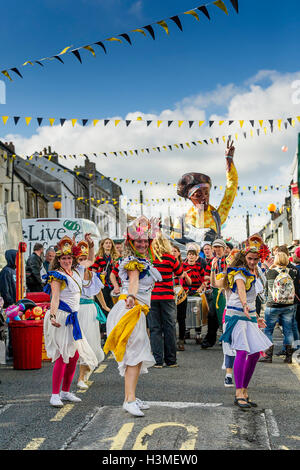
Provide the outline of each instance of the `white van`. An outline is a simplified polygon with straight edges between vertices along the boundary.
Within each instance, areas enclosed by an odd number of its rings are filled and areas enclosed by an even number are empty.
[[[100,233],[95,223],[94,223],[86,219],[68,218],[51,218],[47,219],[22,219],[23,240],[27,245],[27,249],[25,255],[25,259],[32,253],[35,243],[42,243],[46,249],[50,247],[54,247],[60,239],[61,239],[65,236],[72,238],[75,233],[76,242],[83,240],[85,233],[90,233],[94,241],[96,251],[98,248],[98,244],[101,239]]]

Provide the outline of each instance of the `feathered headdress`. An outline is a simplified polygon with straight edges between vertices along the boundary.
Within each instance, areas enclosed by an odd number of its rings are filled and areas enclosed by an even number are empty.
[[[56,250],[56,256],[59,257],[61,256],[70,254],[73,255],[73,253],[74,241],[70,238],[66,236],[65,236],[57,243]]]
[[[250,250],[256,249],[260,256],[260,257],[261,262],[264,262],[270,255],[270,250],[266,244],[263,241],[262,237],[258,234],[253,234],[255,235],[250,236],[246,242],[246,247],[244,251],[246,255]]]

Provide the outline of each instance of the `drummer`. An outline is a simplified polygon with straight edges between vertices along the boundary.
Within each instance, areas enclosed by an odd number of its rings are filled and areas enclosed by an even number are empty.
[[[195,243],[187,243],[187,257],[183,264],[183,271],[184,269],[182,285],[188,297],[189,296],[196,296],[202,293],[205,288],[205,279],[204,281],[205,271],[198,261],[199,253],[199,246]],[[177,306],[177,319],[179,327],[179,334],[178,351],[184,351],[184,342],[186,327],[185,325],[187,305],[187,298]],[[197,336],[195,342],[200,343],[200,338],[201,328],[197,328],[196,331]]]

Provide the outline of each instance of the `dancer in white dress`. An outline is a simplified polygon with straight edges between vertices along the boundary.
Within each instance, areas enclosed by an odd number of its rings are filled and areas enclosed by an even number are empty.
[[[265,325],[263,319],[258,317],[256,310],[256,298],[258,294],[263,291],[263,287],[256,274],[256,268],[260,258],[260,254],[258,248],[251,247],[246,250],[243,250],[236,254],[233,262],[227,268],[227,272],[225,278],[224,287],[231,290],[231,293],[226,306],[225,325],[225,330],[220,340],[224,342],[224,350],[225,354],[230,354],[230,350],[236,351],[236,357],[234,363],[234,372],[236,391],[235,404],[245,411],[257,404],[249,400],[248,393],[248,386],[254,372],[256,364],[262,351],[269,347],[271,343],[261,329]]]
[[[135,393],[139,375],[148,371],[155,363],[151,350],[150,342],[146,327],[146,316],[149,310],[152,290],[156,281],[161,281],[161,276],[157,269],[152,266],[151,262],[154,256],[151,244],[159,227],[146,218],[142,216],[134,221],[132,225],[128,227],[124,255],[119,267],[119,275],[122,284],[121,293],[118,301],[108,315],[106,327],[108,336],[104,348],[105,353],[112,351],[118,364],[119,372],[125,379],[125,397],[123,405],[123,409],[135,416],[144,416],[143,409],[149,409],[148,405],[137,398]]]
[[[86,269],[85,278],[83,281],[83,286],[78,314],[78,318],[81,329],[89,344],[94,352],[97,359],[98,365],[104,360],[105,356],[101,346],[100,322],[102,324],[106,323],[106,317],[98,304],[94,301],[94,296],[96,296],[100,302],[101,306],[107,311],[111,310],[107,306],[102,291],[104,287],[98,274]],[[77,387],[81,389],[88,389],[87,382],[92,372],[89,367],[85,362],[83,358],[79,357],[80,366]],[[76,258],[80,265],[88,268],[92,265],[92,261],[88,261],[89,250],[88,243],[84,240],[77,243],[77,246],[81,249]]]
[[[92,371],[97,365],[97,359],[92,349],[89,345],[80,327],[78,316],[79,305],[85,271],[85,267],[79,266],[76,260],[76,243],[68,237],[64,237],[58,244],[56,255],[53,265],[53,270],[48,272],[44,277],[46,281],[45,291],[51,295],[50,309],[46,314],[44,320],[44,328],[45,348],[48,356],[54,363],[52,379],[52,395],[49,404],[60,407],[64,405],[62,400],[77,402],[82,401],[69,391],[74,375],[78,358],[81,357]],[[90,257],[93,258],[93,242],[88,233],[85,237],[90,247]],[[61,384],[63,390],[60,392]]]

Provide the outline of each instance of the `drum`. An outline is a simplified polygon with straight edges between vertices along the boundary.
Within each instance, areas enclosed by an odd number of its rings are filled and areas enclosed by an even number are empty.
[[[176,305],[178,305],[182,303],[187,297],[187,293],[183,288],[181,285],[178,285],[174,287],[175,299]]]
[[[193,329],[198,328],[202,326],[202,300],[200,296],[189,296],[187,299],[186,321],[186,329]]]

